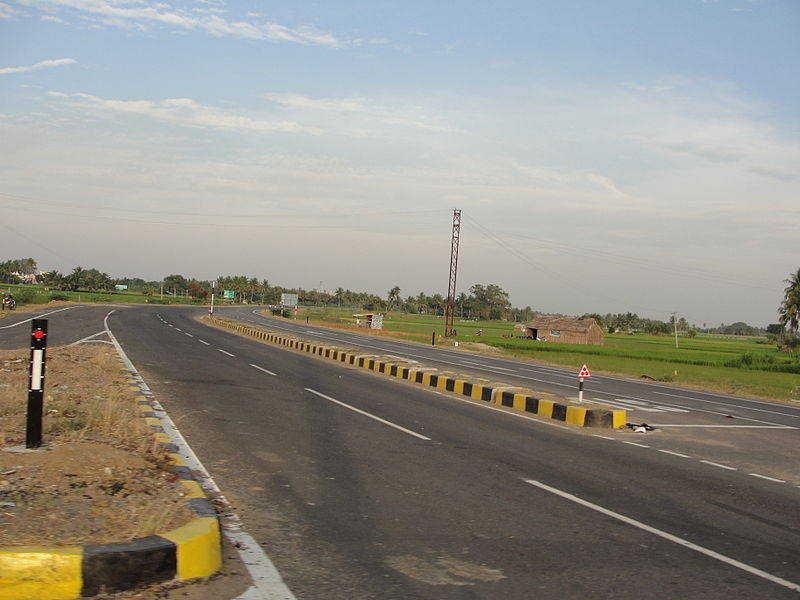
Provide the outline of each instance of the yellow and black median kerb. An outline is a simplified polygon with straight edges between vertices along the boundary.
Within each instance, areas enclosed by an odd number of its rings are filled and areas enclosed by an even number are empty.
[[[149,400],[147,386],[136,374],[125,368],[135,400],[156,439],[168,449],[171,468],[178,474],[194,519],[177,529],[123,543],[61,547],[0,547],[0,600],[68,600],[127,590],[150,584],[210,576],[220,568],[222,563],[220,529],[216,512],[170,438],[164,432]]]
[[[211,323],[261,340],[323,357],[427,386],[544,417],[581,427],[616,428],[623,427],[627,419],[626,411],[603,408],[592,408],[573,405],[547,393],[533,396],[531,390],[501,385],[487,385],[470,381],[438,372],[435,368],[414,367],[382,360],[378,356],[357,354],[328,346],[322,346],[274,333],[261,328],[248,326],[238,322],[212,317],[207,317]]]

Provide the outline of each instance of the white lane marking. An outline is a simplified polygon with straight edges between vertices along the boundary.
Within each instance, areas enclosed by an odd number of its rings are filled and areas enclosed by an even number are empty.
[[[616,398],[612,401],[608,401],[600,399],[593,399],[594,401],[602,403],[612,408],[623,409],[632,411],[653,412],[665,412],[671,410],[669,409],[665,410],[660,408],[653,407],[643,402]]]
[[[22,321],[9,325],[0,327],[0,329],[6,329],[14,327],[30,322],[35,319],[39,319],[59,312],[77,308],[84,308],[80,306],[73,306],[71,307],[67,307],[38,315]]]
[[[691,456],[676,452],[667,450],[666,450],[661,449],[657,451],[667,454],[684,458],[691,458]]]
[[[683,400],[689,400],[714,404],[716,404],[732,408],[747,410],[752,411],[763,412],[796,418],[800,418],[800,415],[780,412],[773,410],[760,409],[736,404],[698,398],[697,398],[662,392],[652,392],[655,394],[674,397]],[[742,400],[753,402],[757,402],[742,398]],[[761,404],[767,404],[762,402]]]
[[[617,438],[610,437],[597,434],[593,434],[593,437],[596,437],[608,440],[611,440],[613,441]]]
[[[87,342],[98,336],[108,333],[104,330],[90,336],[88,336],[70,344],[68,346],[72,346],[80,344],[84,342]]]
[[[728,470],[736,471],[738,469],[737,468],[726,465],[721,464],[706,460],[700,460],[699,462],[712,466]]]
[[[651,423],[652,426],[665,427],[700,428],[734,428],[757,429],[783,429],[794,430],[798,429],[797,427],[780,425],[718,425],[686,424],[659,424]]]
[[[582,499],[574,495],[552,487],[535,480],[524,479],[526,483],[603,514],[682,546],[710,557],[754,575],[795,591],[800,591],[800,585],[771,574],[752,566],[694,543],[621,514]]]
[[[235,355],[226,351],[222,349],[217,349],[218,351],[231,357],[235,357]]]
[[[786,481],[784,480],[779,479],[763,475],[756,473],[748,473],[748,475],[759,478],[774,482],[781,483],[786,483]]]
[[[250,364],[249,366],[264,372],[268,374],[273,376],[277,376],[274,372],[270,371],[259,366],[254,364]]]
[[[706,413],[726,417],[732,417],[729,413],[722,412],[694,407],[689,407],[677,405],[662,405],[661,406],[668,406],[672,408],[683,409],[690,411]],[[785,425],[741,416],[737,416],[736,419],[769,425],[778,428],[785,427]],[[605,403],[609,401],[598,400],[596,401]],[[596,392],[600,394],[604,394],[604,392]]]
[[[431,438],[419,434],[413,431],[407,429],[362,410],[335,399],[310,388],[304,388],[305,390],[314,394],[322,398],[335,403],[343,407],[368,417],[374,420],[401,431],[407,434],[426,441],[431,441]]]
[[[579,429],[560,424],[558,421],[548,419],[544,420],[533,417],[531,414],[516,410],[508,410],[508,407],[504,407],[484,402],[479,403],[474,400],[449,393],[442,393],[434,388],[422,387],[419,391],[427,391],[441,396],[444,398],[468,404],[471,406],[494,411],[507,416],[524,419],[537,424],[559,428],[567,432],[575,434],[579,434]],[[396,379],[389,380],[400,384],[404,383],[404,380]]]
[[[650,446],[634,442],[627,441],[623,441],[622,443],[639,447],[646,448],[650,448]]]
[[[169,416],[152,396],[151,391],[139,374],[108,327],[108,316],[115,311],[111,311],[105,318],[106,332],[126,366],[135,376],[144,394],[149,398],[164,430],[178,449],[190,470],[197,475],[198,481],[204,490],[208,492],[220,503],[224,506],[224,518],[220,518],[220,525],[225,535],[237,551],[254,584],[240,598],[251,600],[297,600],[284,582],[276,567],[255,539],[244,530],[239,516],[235,513],[229,502]]]
[[[198,338],[198,341],[203,344],[208,346],[211,344],[203,340]]]
[[[464,360],[460,362],[465,365],[472,366],[476,366],[487,369],[495,371],[503,371],[512,373],[516,371],[515,369],[510,369],[502,367],[495,366],[491,366],[491,367],[481,363],[473,362]]]
[[[185,335],[189,337],[193,337],[192,338],[194,337],[192,334],[185,332],[184,333]]]
[[[179,332],[181,332],[183,331],[179,328],[175,327],[175,330]]]

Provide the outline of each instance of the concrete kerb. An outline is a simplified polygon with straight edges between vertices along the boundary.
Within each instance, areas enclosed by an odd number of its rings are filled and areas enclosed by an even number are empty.
[[[169,438],[164,432],[146,395],[142,391],[135,375],[125,368],[134,398],[155,439],[167,449],[171,467],[180,479],[184,494],[194,518],[184,525],[166,532],[127,542],[95,545],[55,547],[14,546],[0,547],[0,600],[68,600],[127,590],[145,585],[210,576],[220,568],[222,563],[220,526],[216,512]]]
[[[396,361],[382,360],[380,356],[349,352],[326,346],[320,346],[291,337],[276,334],[260,328],[246,325],[237,322],[210,316],[204,318],[213,324],[269,342],[341,361],[351,365],[396,377],[412,382],[537,415],[581,427],[615,428],[623,427],[627,420],[626,411],[577,405],[549,394],[537,393],[527,389],[488,382],[483,383],[442,372],[435,368],[416,366],[406,366]]]

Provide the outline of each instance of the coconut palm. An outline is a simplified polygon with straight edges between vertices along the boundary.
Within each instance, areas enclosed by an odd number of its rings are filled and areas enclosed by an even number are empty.
[[[780,322],[784,327],[788,325],[789,330],[797,333],[800,322],[800,268],[787,279],[783,281],[788,284],[784,291],[784,299],[779,310],[780,318]]]

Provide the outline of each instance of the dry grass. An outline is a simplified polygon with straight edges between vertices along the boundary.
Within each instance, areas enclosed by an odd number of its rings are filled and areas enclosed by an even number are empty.
[[[64,443],[87,440],[98,440],[145,455],[161,458],[164,452],[153,440],[135,404],[119,359],[112,348],[100,344],[50,348],[47,353],[43,426],[43,436],[47,443]],[[27,405],[29,350],[0,351],[0,445],[5,446],[24,443]]]
[[[43,423],[43,440],[47,451],[27,454],[0,453],[0,498],[7,506],[0,514],[0,545],[41,544],[51,545],[122,542],[165,531],[181,525],[191,518],[177,475],[166,469],[168,453],[151,434],[141,414],[116,352],[107,345],[94,345],[48,348]],[[29,355],[27,350],[0,351],[0,447],[25,445]]]

